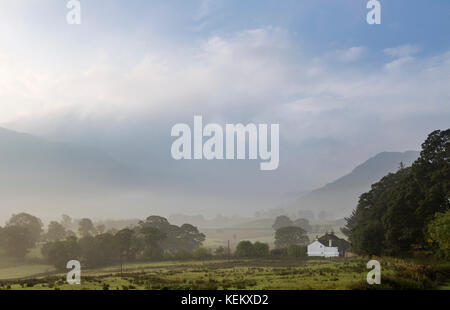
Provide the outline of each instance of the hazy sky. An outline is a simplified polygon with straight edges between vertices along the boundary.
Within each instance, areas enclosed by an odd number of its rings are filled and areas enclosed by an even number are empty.
[[[450,2],[446,0],[414,1],[408,0],[382,1],[382,25],[366,24],[366,0],[286,0],[282,1],[254,0],[131,1],[119,0],[81,1],[82,25],[67,25],[66,0],[16,1],[0,2],[0,126],[54,139],[99,147],[121,160],[147,169],[162,182],[171,186],[190,187],[209,193],[218,191],[225,195],[244,193],[280,193],[313,188],[324,184],[348,172],[355,166],[381,151],[402,151],[419,148],[428,133],[436,129],[448,128],[450,124]],[[275,171],[263,173],[258,169],[258,162],[174,162],[170,156],[170,128],[176,123],[192,123],[194,115],[202,115],[205,122],[230,123],[280,123],[280,168]]]

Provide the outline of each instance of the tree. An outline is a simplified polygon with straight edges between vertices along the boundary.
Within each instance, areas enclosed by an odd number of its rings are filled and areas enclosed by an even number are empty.
[[[80,248],[81,257],[81,261],[83,265],[85,265],[89,267],[97,267],[97,261],[98,261],[96,257],[98,249],[96,245],[94,237],[90,235],[83,236],[85,237],[80,238],[78,243]]]
[[[438,255],[446,258],[450,258],[450,209],[444,213],[436,213],[433,220],[428,224],[428,242],[433,245],[435,245],[438,249]]]
[[[73,229],[73,222],[71,217],[65,214],[62,215],[61,223],[65,229],[69,230]]]
[[[150,226],[160,229],[162,231],[164,231],[168,226],[169,228],[170,224],[166,218],[159,216],[150,216],[146,219],[145,223]]]
[[[205,235],[199,232],[198,228],[190,224],[184,224],[180,227],[170,224],[166,218],[158,216],[149,216],[145,222],[140,222],[139,224],[142,228],[143,226],[156,228],[161,232],[165,234],[165,238],[162,240],[161,247],[167,252],[174,254],[181,250],[192,251],[197,248],[202,244],[205,239]]]
[[[81,250],[76,237],[70,237],[63,241],[57,240],[59,241],[50,242],[46,243],[41,250],[42,254],[47,261],[54,266],[58,270],[65,271],[67,263],[71,260],[76,260],[80,259],[81,254]]]
[[[120,255],[118,246],[113,235],[108,233],[102,233],[104,234],[99,234],[94,237],[95,245],[96,249],[95,262],[95,266],[107,266],[120,261]]]
[[[278,216],[275,220],[274,225],[273,223],[272,227],[274,230],[278,230],[278,229],[283,227],[292,226],[292,222],[290,218],[286,216],[282,215],[283,216]]]
[[[86,218],[84,218],[80,220],[78,225],[79,225],[78,231],[82,237],[86,237],[87,236],[95,233],[95,228],[93,223],[90,219]]]
[[[190,224],[184,224],[179,228],[181,229],[180,236],[176,239],[179,239],[181,244],[180,243],[181,248],[186,249],[184,250],[190,251],[201,246],[205,239],[205,235],[204,234],[199,232],[198,228]]]
[[[105,232],[106,228],[107,227],[103,224],[100,224],[95,227],[95,231],[100,234],[103,234]]]
[[[133,241],[134,243],[134,239],[135,231],[132,230],[128,228],[126,228],[117,232],[114,236],[115,242],[117,246],[120,257],[121,262],[123,259],[127,261],[131,261],[135,259],[137,250],[134,246]]]
[[[193,253],[190,252],[185,250],[181,250],[177,252],[174,257],[178,260],[185,260],[192,259],[193,257]]]
[[[5,251],[7,255],[14,257],[18,259],[23,259],[29,250],[35,246],[41,235],[43,225],[40,219],[27,213],[21,213],[13,216],[6,224],[5,228],[1,229],[0,244]]]
[[[299,227],[293,226],[289,226],[287,227],[283,227],[277,230],[275,236],[275,247],[280,248],[287,247],[291,245],[303,245],[308,244],[309,240],[303,229]]]
[[[49,223],[46,235],[46,239],[49,241],[55,241],[65,239],[67,236],[67,232],[63,225],[55,221],[53,221]]]
[[[239,242],[236,248],[236,253],[235,251],[236,256],[241,257],[253,257],[254,255],[254,249],[253,245],[250,241],[246,240]]]
[[[241,257],[263,257],[268,255],[269,253],[269,248],[268,244],[257,241],[253,243],[247,240],[246,240],[239,242],[236,248],[236,256]]]
[[[11,225],[3,228],[0,232],[0,245],[4,250],[6,255],[13,257],[17,259],[22,260],[31,248],[35,246],[36,242],[36,238],[30,232],[30,230],[24,227],[16,225]]]
[[[84,264],[89,267],[98,267],[110,265],[114,263],[119,261],[119,250],[115,243],[114,236],[107,233],[94,236],[88,235],[80,239],[79,243],[81,251],[81,257]]]
[[[307,256],[307,247],[303,245],[290,245],[287,249],[287,255],[290,257],[299,258],[303,258]]]
[[[275,248],[270,251],[270,255],[274,257],[279,258],[287,256],[287,248]]]
[[[16,215],[13,215],[7,223],[6,226],[16,226],[24,228],[28,230],[30,235],[34,240],[36,243],[39,239],[43,230],[43,226],[42,221],[38,218],[32,215],[25,213],[20,213]]]
[[[310,225],[308,220],[304,218],[300,218],[296,220],[292,223],[292,226],[296,226],[300,227],[306,231],[307,232],[311,232],[312,230],[312,226]]]
[[[269,245],[266,243],[262,243],[258,241],[257,241],[253,244],[253,248],[254,256],[257,257],[264,257],[268,255],[269,253]]]
[[[222,246],[219,246],[219,247],[215,249],[214,254],[219,257],[225,257],[226,253],[226,249]]]
[[[144,222],[141,222],[137,230],[136,235],[135,244],[138,249],[141,256],[145,259],[157,260],[162,258],[164,253],[163,249],[161,245],[165,239],[167,235],[159,229],[148,224]]]
[[[423,249],[428,245],[426,233],[429,225],[436,213],[443,213],[450,209],[450,129],[443,131],[433,131],[422,145],[422,150],[418,159],[408,168],[399,169],[396,173],[389,174],[373,185],[370,191],[361,195],[357,206],[350,217],[346,219],[348,223],[342,231],[348,236],[352,246],[352,251],[362,254],[377,255],[404,255],[412,250]]]
[[[195,249],[193,253],[194,258],[201,260],[203,260],[211,256],[210,252],[204,247],[200,247],[196,249]]]

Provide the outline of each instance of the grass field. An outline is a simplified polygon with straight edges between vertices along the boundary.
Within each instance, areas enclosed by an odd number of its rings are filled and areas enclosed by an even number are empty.
[[[231,249],[233,252],[238,243],[243,240],[248,240],[253,242],[258,241],[266,243],[273,247],[275,233],[273,229],[261,228],[215,228],[213,229],[202,229],[202,232],[206,235],[206,239],[204,243],[204,247],[215,248],[220,246],[227,247],[229,240]]]
[[[220,246],[227,247],[229,242],[231,251],[234,251],[237,245],[240,241],[247,240],[253,242],[257,241],[269,244],[269,248],[274,248],[275,235],[275,231],[272,227],[274,220],[272,219],[260,219],[224,228],[202,228],[200,231],[206,235],[206,239],[203,245],[206,247],[214,249]],[[340,230],[340,226],[335,226],[333,222],[316,220],[309,223],[312,225],[319,225],[323,227],[322,231],[307,234],[310,241],[314,241],[317,236],[322,236],[327,231],[333,231],[337,237],[346,239]]]
[[[20,262],[12,258],[10,258],[0,253],[0,279],[9,279],[22,278],[38,274],[50,273],[55,271],[54,267],[46,264],[42,263],[42,259],[39,248],[34,248],[27,256],[24,261]]]
[[[379,258],[382,268],[382,284],[378,286],[368,286],[366,280],[367,273],[366,264],[369,258],[333,259],[274,259],[276,258],[191,261],[144,262],[125,265],[122,274],[118,265],[99,269],[82,269],[82,285],[68,285],[64,273],[58,274],[52,266],[44,264],[39,245],[27,254],[23,262],[17,262],[0,254],[0,289],[27,290],[111,290],[176,289],[187,290],[210,289],[243,289],[277,289],[309,290],[320,289],[330,290],[343,289],[371,289],[375,288],[390,289],[450,289],[450,263],[436,261],[411,259],[405,260],[389,258]],[[273,247],[274,237],[274,230],[267,226],[267,222],[260,221],[250,228],[239,227],[203,230],[207,237],[204,246],[215,249],[219,246],[226,246],[229,239],[232,252],[239,241],[244,240],[267,242]],[[310,241],[314,239],[315,235],[309,234]]]
[[[271,228],[222,228],[218,229],[214,228],[215,229],[203,229],[202,232],[206,234],[206,239],[203,245],[209,248],[216,248],[220,246],[227,247],[229,240],[231,249],[233,252],[237,245],[240,241],[247,240],[253,242],[257,241],[269,244],[269,248],[274,248],[275,236],[275,231]],[[313,241],[318,236],[324,235],[319,233],[308,233],[307,235],[310,241]],[[336,236],[340,238],[344,237],[341,232],[337,232]]]
[[[139,263],[126,265],[122,274],[117,266],[94,270],[83,271],[81,285],[67,285],[64,274],[21,280],[0,280],[0,289],[27,290],[47,290],[51,289],[72,290],[111,290],[176,289],[187,290],[208,289],[212,290],[221,289],[274,289],[278,290],[285,289],[303,290],[320,289],[332,290],[339,289],[368,289],[373,288],[396,289],[431,289],[435,288],[448,289],[450,267],[446,265],[438,266],[429,266],[419,265],[395,259],[380,259],[382,266],[382,285],[375,287],[368,286],[366,282],[367,271],[366,267],[367,259],[330,259],[289,260],[265,259],[239,260],[215,260],[207,261]]]

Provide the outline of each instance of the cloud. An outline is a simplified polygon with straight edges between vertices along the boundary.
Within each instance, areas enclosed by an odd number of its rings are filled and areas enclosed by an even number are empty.
[[[203,20],[207,18],[215,11],[219,9],[222,5],[222,1],[218,0],[201,0],[195,16],[194,19],[195,21],[199,21]]]
[[[348,63],[358,61],[362,59],[363,57],[367,52],[367,48],[363,46],[354,46],[356,47],[351,47],[345,50],[341,50],[336,52],[336,55],[337,59],[343,62]]]
[[[262,27],[228,34],[214,35],[185,47],[174,48],[169,51],[152,48],[140,57],[123,54],[117,55],[114,50],[103,51],[101,58],[88,58],[83,70],[54,72],[37,67],[22,65],[20,59],[7,55],[0,56],[0,101],[3,105],[0,120],[5,126],[35,133],[46,132],[63,139],[76,133],[84,142],[105,140],[117,144],[113,149],[123,158],[135,163],[138,152],[142,164],[150,165],[170,178],[185,180],[194,176],[210,185],[211,170],[183,162],[173,163],[168,155],[170,141],[169,128],[176,122],[191,122],[193,114],[203,114],[205,122],[230,123],[279,123],[281,137],[280,148],[280,168],[269,178],[257,178],[254,167],[246,168],[225,163],[217,171],[218,181],[250,191],[249,187],[285,190],[322,184],[346,172],[364,159],[384,150],[417,149],[425,134],[445,124],[445,117],[450,117],[450,108],[448,104],[448,87],[450,76],[450,53],[412,60],[413,52],[411,48],[385,52],[397,58],[383,68],[363,66],[358,62],[367,50],[363,47],[350,47],[338,53],[331,51],[313,55],[286,29],[275,27]],[[335,64],[346,60],[344,67]],[[334,53],[341,57],[335,58],[329,56]],[[127,137],[126,148],[123,136]],[[234,179],[239,174],[239,182]]]
[[[403,45],[391,48],[387,48],[383,50],[384,54],[396,59],[384,65],[384,69],[389,70],[396,70],[407,64],[412,64],[415,60],[414,55],[420,52],[421,49],[419,47],[412,45]]]
[[[304,53],[302,47],[294,42],[292,35],[282,28],[267,27],[236,32],[231,35],[215,35],[198,43],[189,50],[178,50],[167,53],[155,49],[136,59],[120,59],[118,63],[114,54],[106,53],[99,59],[95,57],[83,71],[54,73],[25,66],[7,54],[0,57],[1,66],[0,75],[0,97],[3,109],[0,122],[31,120],[72,110],[78,113],[79,118],[123,120],[144,114],[156,115],[170,111],[195,110],[209,112],[224,118],[233,114],[225,108],[233,108],[243,112],[249,118],[257,118],[269,114],[290,118],[289,113],[296,112],[291,116],[300,117],[314,115],[319,116],[330,111],[350,108],[363,113],[365,104],[377,98],[395,107],[398,103],[391,100],[390,94],[402,95],[397,90],[398,85],[418,85],[403,93],[407,98],[410,93],[418,92],[437,91],[432,82],[420,79],[426,75],[448,73],[449,65],[439,57],[441,66],[437,67],[429,60],[415,60],[409,55],[418,50],[408,46],[384,50],[388,54],[398,57],[384,67],[390,69],[410,66],[402,72],[392,73],[374,68],[363,68],[354,63],[366,53],[365,46],[352,47],[335,53],[340,60],[351,64],[345,68],[335,67],[336,60],[326,54],[311,56]],[[377,111],[382,114],[385,110],[379,103]],[[414,113],[414,109],[409,109],[406,113]],[[415,71],[413,78],[408,70]]]
[[[413,63],[414,62],[414,58],[410,56],[405,56],[407,57],[401,57],[386,64],[385,64],[384,68],[387,70],[394,70],[399,68],[407,64]]]
[[[382,51],[387,55],[394,58],[401,58],[411,56],[418,53],[421,49],[419,47],[411,45],[402,45],[396,47],[383,49],[385,50]]]

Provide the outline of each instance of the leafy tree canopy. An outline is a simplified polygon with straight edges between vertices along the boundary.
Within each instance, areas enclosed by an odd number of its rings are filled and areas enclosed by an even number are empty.
[[[438,130],[431,133],[423,144],[420,156],[409,168],[400,167],[399,171],[389,174],[373,185],[370,191],[361,195],[357,207],[348,219],[345,227],[342,231],[349,237],[354,252],[363,254],[386,255],[403,255],[414,249],[422,249],[427,247],[426,233],[428,229],[428,225],[433,219],[436,213],[449,211],[450,207],[450,129],[443,131]]]

